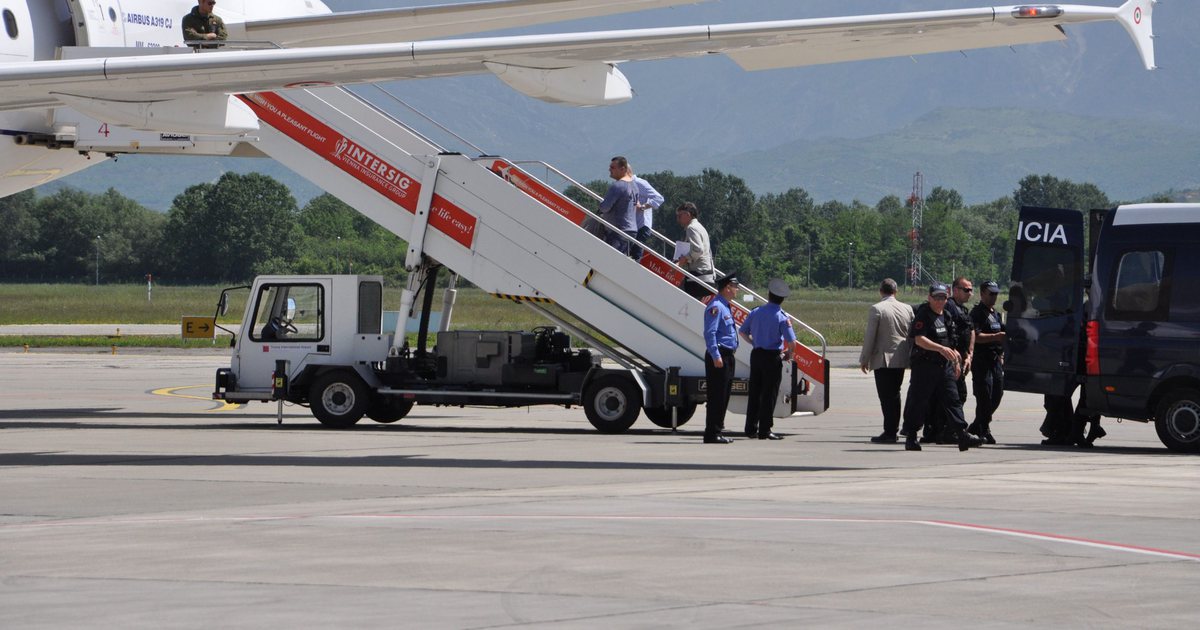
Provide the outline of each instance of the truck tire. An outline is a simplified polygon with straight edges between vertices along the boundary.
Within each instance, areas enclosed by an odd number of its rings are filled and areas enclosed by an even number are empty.
[[[370,393],[359,377],[352,371],[338,370],[324,373],[316,379],[310,389],[308,399],[312,413],[326,427],[342,429],[351,427],[362,418],[370,402]]]
[[[411,410],[414,405],[414,401],[410,399],[400,399],[388,397],[379,397],[372,402],[366,413],[367,417],[378,423],[388,424],[393,423],[405,417]]]
[[[1187,453],[1200,453],[1200,391],[1188,387],[1170,391],[1159,403],[1155,417],[1155,426],[1160,440],[1170,450]]]
[[[671,408],[667,407],[644,407],[643,411],[649,420],[657,426],[664,428],[671,428]],[[688,403],[678,409],[676,426],[682,426],[688,422],[694,414],[697,407],[696,403]]]
[[[614,434],[626,431],[634,424],[640,412],[642,401],[641,391],[630,377],[617,374],[610,374],[596,379],[584,392],[583,403],[588,420],[600,433]]]

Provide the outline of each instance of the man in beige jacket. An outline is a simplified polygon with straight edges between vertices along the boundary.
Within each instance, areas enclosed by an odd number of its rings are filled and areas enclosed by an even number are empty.
[[[913,307],[896,299],[898,286],[895,280],[887,278],[881,284],[879,289],[881,300],[870,308],[867,326],[859,362],[863,374],[874,369],[875,383],[884,419],[884,432],[870,440],[874,443],[896,443],[901,415],[901,399],[900,392],[903,382],[905,369],[909,366],[910,346],[907,340],[909,329],[914,318]]]

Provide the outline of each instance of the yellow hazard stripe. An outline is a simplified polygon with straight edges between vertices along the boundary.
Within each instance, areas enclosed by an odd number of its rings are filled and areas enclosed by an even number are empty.
[[[493,296],[500,299],[504,299],[516,302],[528,302],[548,304],[554,304],[553,300],[548,298],[517,295],[513,295],[496,293],[492,293]]]
[[[227,411],[239,409],[244,406],[241,404],[214,400],[209,396],[200,396],[176,393],[182,390],[193,389],[208,388],[212,385],[195,385],[191,386],[170,387],[153,390],[151,394],[156,395],[189,399],[202,400],[209,402],[217,403],[218,406],[207,411]]]
[[[591,269],[587,275],[583,283],[584,288],[588,286],[593,277],[595,273],[595,269]]]

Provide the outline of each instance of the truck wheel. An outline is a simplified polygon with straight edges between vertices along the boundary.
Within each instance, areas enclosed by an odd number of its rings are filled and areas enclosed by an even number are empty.
[[[591,424],[602,433],[612,434],[624,432],[636,421],[640,411],[642,400],[641,392],[631,378],[621,375],[611,374],[602,377],[591,383],[585,391],[583,401],[586,416]]]
[[[325,426],[339,429],[351,427],[362,418],[369,403],[370,393],[359,377],[353,372],[339,370],[326,373],[317,378],[310,389],[308,398],[313,415]]]
[[[1158,405],[1155,422],[1156,430],[1161,441],[1169,449],[1177,452],[1194,453],[1200,452],[1200,391],[1188,388],[1174,390],[1167,394]]]
[[[646,407],[642,409],[649,420],[657,426],[664,428],[671,428],[671,407]],[[682,426],[688,422],[694,414],[697,407],[696,403],[688,403],[678,409],[677,426]]]
[[[389,397],[375,400],[368,409],[366,413],[367,417],[378,423],[388,424],[393,423],[405,417],[410,411],[414,405],[414,401],[410,399],[398,399]]]

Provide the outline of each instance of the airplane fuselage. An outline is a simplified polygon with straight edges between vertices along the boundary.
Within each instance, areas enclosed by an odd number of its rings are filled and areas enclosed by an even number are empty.
[[[88,56],[87,48],[103,49],[120,48],[146,49],[184,46],[182,18],[196,6],[195,0],[30,0],[0,4],[0,19],[5,33],[0,34],[0,64],[57,59],[67,55]],[[137,133],[62,107],[0,111],[0,196],[6,196],[70,174],[123,152],[228,155],[236,148],[237,142],[212,142],[166,131],[154,134]],[[234,39],[241,22],[330,13],[329,8],[318,0],[219,0],[215,11],[230,27]]]

